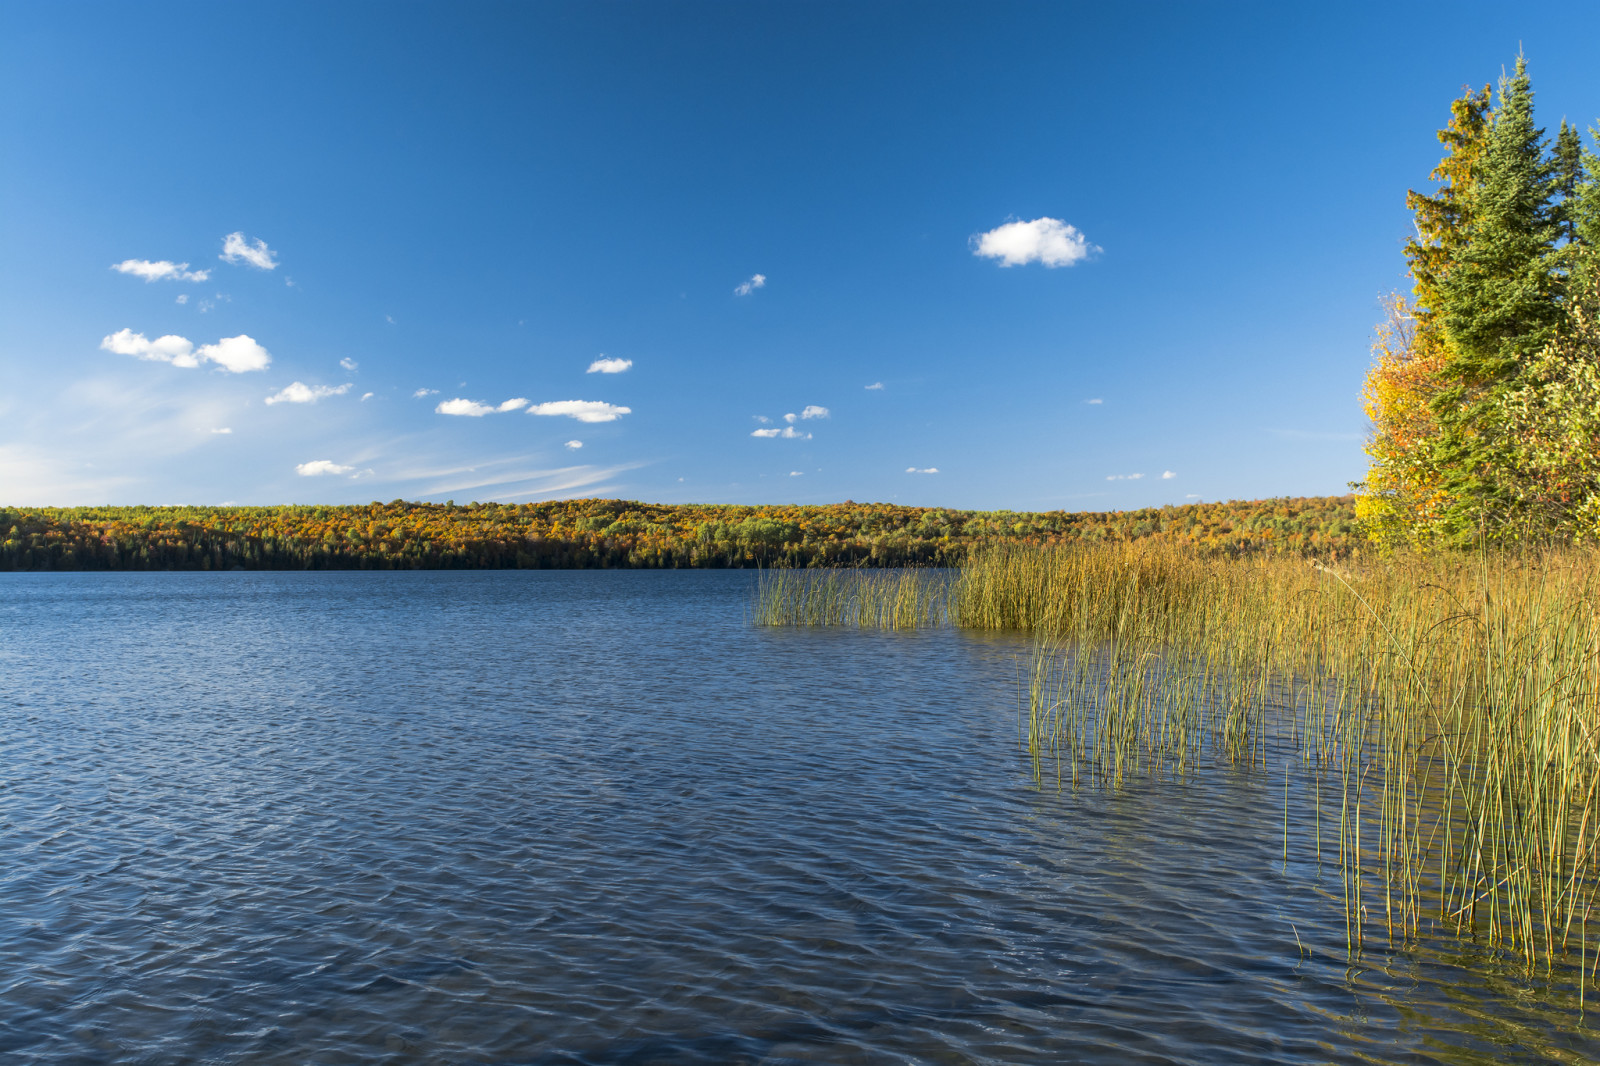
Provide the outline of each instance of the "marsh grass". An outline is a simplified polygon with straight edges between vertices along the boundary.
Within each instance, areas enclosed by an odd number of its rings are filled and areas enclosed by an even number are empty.
[[[952,579],[948,572],[924,569],[869,570],[778,569],[763,572],[758,581],[754,609],[754,623],[767,626],[826,626],[901,630],[925,628],[947,624],[947,601]]]
[[[1368,562],[1339,568],[1292,559],[1206,560],[1173,551],[1109,547],[1060,551],[999,548],[972,559],[952,593],[957,625],[1025,629],[1035,634],[1022,737],[1038,778],[1123,784],[1134,771],[1184,772],[1207,754],[1236,764],[1263,765],[1270,750],[1317,773],[1335,773],[1339,858],[1351,948],[1361,948],[1367,925],[1379,922],[1391,940],[1409,940],[1440,926],[1520,958],[1529,971],[1570,959],[1593,977],[1600,962],[1588,929],[1596,898],[1597,791],[1600,787],[1600,558],[1580,550],[1511,557],[1440,557]]]
[[[1206,558],[1172,547],[1107,544],[1046,548],[1002,545],[976,552],[953,580],[944,573],[776,571],[763,576],[756,614],[762,623],[907,628],[939,624],[1030,633],[1033,641],[1019,713],[1019,738],[1039,783],[1125,787],[1140,773],[1185,774],[1205,762],[1223,761],[1273,773],[1292,763],[1314,780],[1317,850],[1337,848],[1350,949],[1358,952],[1374,927],[1394,943],[1442,931],[1477,939],[1533,971],[1574,964],[1592,980],[1600,970],[1596,892],[1600,885],[1600,556],[1580,549],[1506,556],[1442,556],[1326,564],[1289,557]]]

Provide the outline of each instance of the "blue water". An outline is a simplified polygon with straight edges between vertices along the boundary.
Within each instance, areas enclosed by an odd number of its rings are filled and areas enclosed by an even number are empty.
[[[1600,1043],[1564,988],[1530,984],[1456,944],[1347,957],[1337,869],[1317,869],[1297,802],[1284,864],[1282,772],[1212,769],[1184,781],[1140,780],[1119,794],[1037,788],[1016,741],[1017,642],[945,631],[899,634],[761,629],[748,624],[748,572],[0,574],[0,1055],[6,1063],[1486,1062],[1600,1059]]]

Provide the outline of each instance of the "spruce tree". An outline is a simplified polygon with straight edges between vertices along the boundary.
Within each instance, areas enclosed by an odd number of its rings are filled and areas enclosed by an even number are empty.
[[[1519,56],[1513,77],[1503,78],[1483,155],[1476,169],[1466,246],[1459,251],[1440,287],[1440,317],[1448,347],[1441,388],[1431,402],[1441,430],[1436,450],[1446,502],[1441,525],[1448,540],[1470,544],[1482,530],[1496,536],[1515,533],[1518,493],[1503,460],[1508,448],[1504,400],[1540,351],[1555,338],[1561,320],[1562,258],[1562,213],[1558,209],[1557,166],[1546,156],[1543,131],[1534,125],[1533,98],[1524,60]]]

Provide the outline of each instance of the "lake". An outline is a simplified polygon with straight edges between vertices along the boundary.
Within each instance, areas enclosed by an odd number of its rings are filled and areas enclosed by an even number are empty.
[[[1182,781],[1140,778],[1120,792],[1037,786],[1016,734],[1020,640],[943,630],[903,633],[756,628],[747,621],[756,574],[736,571],[2,574],[0,589],[0,1053],[12,1063],[841,1063],[1239,1063],[1580,1061],[1600,1058],[1593,1019],[1580,1023],[1575,1001],[1455,942],[1347,957],[1338,867],[1315,864],[1307,804],[1291,802],[1290,861],[1283,861],[1283,769],[1208,768]]]

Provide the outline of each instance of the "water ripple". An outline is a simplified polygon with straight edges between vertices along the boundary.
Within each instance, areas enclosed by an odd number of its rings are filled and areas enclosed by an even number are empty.
[[[1036,789],[1016,746],[1014,643],[950,633],[894,634],[755,630],[744,624],[751,575],[735,573],[4,574],[0,584],[0,1045],[8,1062],[330,1063],[1234,1062],[1238,1063],[1584,1061],[1600,1055],[1565,989],[1530,989],[1465,946],[1347,960],[1336,873],[1281,853],[1281,779],[1217,768],[1185,782],[1142,781],[1120,794]]]

